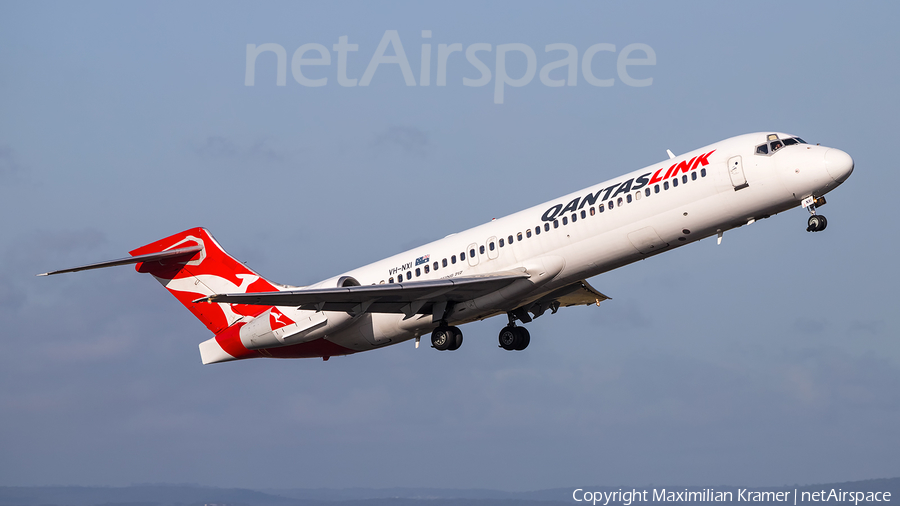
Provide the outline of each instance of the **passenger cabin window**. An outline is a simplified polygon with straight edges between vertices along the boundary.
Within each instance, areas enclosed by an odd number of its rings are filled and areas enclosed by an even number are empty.
[[[559,222],[558,220],[554,220],[553,222],[553,226],[554,228],[558,228],[559,226]]]
[[[568,224],[568,220],[567,217],[563,217],[562,219],[562,223],[563,225],[567,225]]]
[[[672,179],[672,183],[673,187],[677,187],[678,185],[678,178],[676,177]]]
[[[502,247],[504,246],[505,242],[506,241],[502,238],[500,239],[499,240],[499,246]]]
[[[550,227],[550,225],[549,223],[545,223],[544,226],[544,230],[545,232],[549,231]]]
[[[687,175],[683,175],[682,178],[682,183],[687,183],[688,179],[688,177]]]
[[[598,211],[601,213],[603,213],[605,208],[604,206],[605,205],[601,203],[598,207]]]
[[[615,206],[614,201],[613,202],[612,200],[608,202],[608,207],[610,210],[614,209]]]
[[[691,174],[691,178],[692,180],[696,180],[697,179],[697,175],[696,171],[692,171]]]
[[[460,259],[461,261],[466,259],[466,255],[465,252],[461,252],[460,255]]]
[[[701,177],[706,177],[707,173],[706,169],[704,168],[702,169],[701,170]]]
[[[474,247],[472,250],[471,248],[469,252],[470,258],[474,258],[476,253]],[[482,247],[482,253],[483,251],[483,245]]]
[[[526,232],[526,237],[530,238],[532,236],[532,232],[531,229],[527,229]]]
[[[657,183],[654,187],[654,191],[655,193],[659,193],[660,191],[660,187]]]
[[[632,195],[630,194],[629,193],[626,197],[627,204],[632,202]]]
[[[443,267],[447,267],[448,263],[447,259],[445,257],[442,261],[442,265]],[[455,262],[455,256],[454,258],[454,264]]]
[[[617,200],[617,206],[620,207],[623,205],[623,198],[621,197],[620,196]]]
[[[388,283],[393,284],[394,282],[394,278],[392,277],[390,277],[388,281]]]
[[[669,183],[667,180],[665,183],[664,181],[663,188],[664,190],[668,190],[669,188]]]
[[[592,206],[590,209],[590,215],[593,216],[596,214],[595,208]]]
[[[430,272],[430,269],[428,264],[425,264],[424,267],[424,273],[426,273],[426,274]]]
[[[433,270],[436,271],[438,270],[439,266],[438,262],[436,260],[433,264]]]
[[[522,241],[523,239],[523,234],[520,232],[518,232],[517,235],[517,239],[518,241]]]
[[[541,228],[539,224],[534,230],[536,235],[539,235],[541,232]]]
[[[484,254],[485,253],[485,249],[484,245],[481,245],[479,248],[479,252],[480,254]],[[473,251],[472,256],[474,256],[474,252]]]
[[[495,247],[495,243],[490,241],[489,246],[490,251],[494,251],[496,249]]]
[[[420,268],[416,268],[415,271],[416,278],[417,276],[418,278],[421,274],[421,272]]]
[[[509,235],[508,238],[508,243],[511,244],[514,242],[513,236],[511,235]]]
[[[644,189],[645,196],[649,197],[651,195],[651,191],[649,187]]]
[[[577,214],[572,214],[571,219],[571,220],[573,223],[577,221]]]
[[[452,255],[451,258],[451,263],[454,264],[457,262],[456,255]]]
[[[583,220],[586,216],[586,211],[584,210],[582,210],[580,214],[580,216]]]
[[[406,278],[407,280],[411,280],[412,276],[412,272],[411,271],[407,271],[406,274]]]

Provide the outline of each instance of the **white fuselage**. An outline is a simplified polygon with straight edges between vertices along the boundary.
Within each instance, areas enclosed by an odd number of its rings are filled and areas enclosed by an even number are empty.
[[[309,288],[337,286],[339,279],[350,276],[363,285],[398,282],[398,278],[415,281],[507,271],[522,267],[546,277],[530,292],[483,308],[476,302],[455,305],[446,317],[447,324],[456,325],[508,312],[551,291],[653,255],[767,217],[799,205],[806,196],[820,197],[847,179],[854,166],[847,153],[822,146],[797,143],[780,148],[776,153],[757,154],[757,147],[767,142],[767,132],[737,136],[690,152],[410,250],[317,283]],[[437,325],[430,314],[407,318],[403,314],[365,313],[348,322],[347,315],[329,315],[329,320],[346,322],[338,326],[329,325],[315,331],[331,342],[358,352],[410,339],[427,333]],[[672,167],[678,174],[662,179]],[[793,136],[776,133],[781,140]]]

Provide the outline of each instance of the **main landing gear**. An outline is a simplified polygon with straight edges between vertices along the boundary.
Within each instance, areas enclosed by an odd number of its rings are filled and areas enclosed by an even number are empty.
[[[515,317],[511,312],[509,315],[509,324],[500,331],[499,338],[499,344],[502,349],[509,351],[521,351],[527,348],[530,342],[530,334],[526,328],[516,326],[515,321]]]
[[[824,197],[812,198],[814,197],[809,197],[803,201],[803,207],[806,207],[809,211],[811,215],[808,220],[808,226],[806,230],[809,232],[816,232],[824,230],[827,225],[827,219],[822,215],[816,215],[816,207],[824,205],[826,202]]]
[[[452,351],[457,350],[461,345],[463,341],[463,336],[461,331],[456,327],[447,325],[443,323],[433,331],[431,336],[432,346],[439,351],[443,351],[447,350]]]
[[[527,329],[523,327],[513,326],[506,326],[501,331],[499,335],[499,344],[502,349],[509,351],[521,351],[525,349],[530,342],[530,335]]]

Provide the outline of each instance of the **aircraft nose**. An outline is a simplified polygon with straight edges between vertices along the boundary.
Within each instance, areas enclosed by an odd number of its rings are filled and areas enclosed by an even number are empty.
[[[854,168],[854,163],[852,157],[844,151],[833,148],[829,148],[824,155],[825,166],[828,173],[837,183],[841,183],[848,178]]]

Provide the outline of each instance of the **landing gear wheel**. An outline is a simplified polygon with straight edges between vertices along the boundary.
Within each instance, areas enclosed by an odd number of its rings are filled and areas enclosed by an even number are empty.
[[[825,229],[827,225],[827,220],[824,216],[820,215],[811,215],[808,220],[807,232],[814,232],[821,231]]]
[[[456,344],[456,338],[451,328],[452,327],[438,327],[432,332],[431,341],[434,348],[440,351],[451,349],[451,345]]]
[[[530,342],[530,333],[523,327],[506,326],[501,331],[499,335],[499,343],[501,348],[510,351],[521,351],[525,349]]]
[[[449,327],[452,334],[451,345],[447,349],[451,351],[457,350],[461,345],[463,341],[463,335],[461,331],[456,327]]]
[[[506,326],[501,331],[499,335],[499,346],[505,350],[511,351],[516,349],[516,346],[520,340],[519,335],[517,331],[518,327]]]
[[[517,351],[521,351],[527,348],[530,342],[530,335],[527,329],[523,327],[517,327],[513,329],[519,334],[519,342],[514,349]]]

